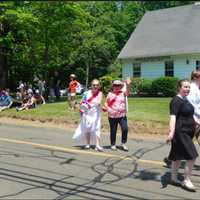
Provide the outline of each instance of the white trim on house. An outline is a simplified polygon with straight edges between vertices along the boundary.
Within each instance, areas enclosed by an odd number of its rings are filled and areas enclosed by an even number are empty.
[[[196,61],[200,61],[200,54],[189,54],[185,55],[168,56],[162,57],[156,57],[140,59],[127,59],[121,60],[122,66],[122,75],[124,79],[128,77],[133,77],[133,63],[138,62],[136,63],[141,63],[141,77],[144,78],[154,79],[160,77],[164,77],[165,75],[165,61],[169,61],[169,60],[173,61],[174,67],[174,77],[183,78],[189,78],[191,74],[192,70],[196,69]]]

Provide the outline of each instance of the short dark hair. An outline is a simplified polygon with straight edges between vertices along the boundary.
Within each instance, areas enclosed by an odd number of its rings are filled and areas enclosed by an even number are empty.
[[[188,79],[182,79],[178,81],[177,84],[177,88],[176,86],[177,91],[178,93],[183,84],[183,82],[190,82],[190,80]]]

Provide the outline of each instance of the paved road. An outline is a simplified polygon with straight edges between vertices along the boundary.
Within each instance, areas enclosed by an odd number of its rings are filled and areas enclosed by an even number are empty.
[[[62,130],[0,124],[0,199],[97,199],[108,199],[112,198],[117,199],[199,199],[200,191],[200,161],[198,159],[194,168],[192,179],[198,189],[196,193],[192,193],[168,184],[169,176],[169,169],[162,161],[164,156],[168,155],[169,146],[164,144],[162,140],[156,139],[153,141],[149,139],[130,139],[128,144],[130,149],[128,153],[119,150],[115,152],[110,151],[108,147],[108,139],[107,135],[103,135],[102,140],[106,150],[103,153],[92,150],[87,151],[75,146],[72,141],[72,133]],[[180,174],[180,178],[183,178],[182,174],[183,168]]]

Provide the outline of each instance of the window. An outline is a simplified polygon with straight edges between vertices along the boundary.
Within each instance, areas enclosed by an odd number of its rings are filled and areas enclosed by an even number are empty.
[[[174,65],[173,61],[165,61],[165,76],[168,76],[173,77],[174,75]]]
[[[200,70],[200,60],[196,60],[196,70]]]
[[[133,63],[133,77],[141,77],[141,64],[139,63]]]

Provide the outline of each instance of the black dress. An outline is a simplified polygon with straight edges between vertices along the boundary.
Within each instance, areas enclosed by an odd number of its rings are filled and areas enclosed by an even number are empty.
[[[193,118],[194,110],[193,106],[191,105],[187,99],[183,99],[178,96],[174,96],[170,103],[170,115],[175,115],[176,117],[175,133],[171,143],[171,148],[168,159],[173,161],[180,160],[192,160],[199,156],[198,155],[198,154],[194,144],[192,140],[194,136],[195,130],[195,122]]]

